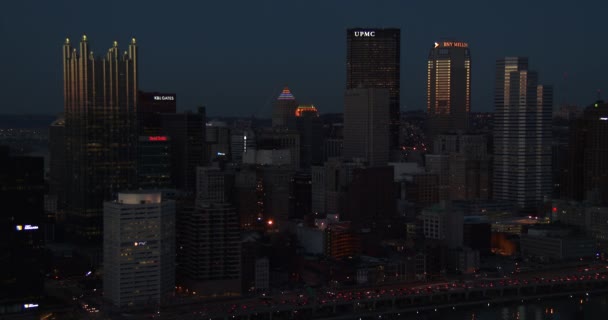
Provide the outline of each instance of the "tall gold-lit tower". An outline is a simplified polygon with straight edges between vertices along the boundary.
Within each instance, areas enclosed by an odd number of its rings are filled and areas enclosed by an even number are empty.
[[[73,47],[69,38],[64,41],[63,50],[64,103],[65,123],[67,204],[67,232],[72,241],[93,247],[101,248],[103,202],[115,198],[117,192],[133,188],[135,180],[136,140],[137,130],[136,113],[138,85],[137,60],[137,44],[135,38],[131,39],[127,51],[121,53],[116,40],[102,57],[97,58],[91,50],[87,36],[83,35],[77,49]],[[94,252],[91,256],[94,261],[101,256]]]
[[[471,58],[468,43],[452,41],[443,41],[435,43],[429,54],[427,70],[427,108],[429,119],[429,137],[428,141],[432,141],[433,137],[438,134],[447,132],[466,131],[468,127],[468,115],[470,111],[471,98]]]

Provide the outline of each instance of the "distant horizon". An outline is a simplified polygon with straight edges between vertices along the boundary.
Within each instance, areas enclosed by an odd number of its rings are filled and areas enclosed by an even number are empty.
[[[401,29],[401,110],[422,110],[426,108],[426,67],[428,53],[436,40],[449,39],[467,42],[470,46],[472,59],[472,111],[485,112],[493,110],[495,60],[508,56],[528,56],[533,70],[539,72],[541,84],[554,86],[555,107],[565,104],[584,106],[595,100],[598,90],[608,91],[608,84],[603,76],[608,73],[608,61],[590,58],[590,52],[606,52],[608,43],[594,40],[604,38],[603,14],[608,8],[608,3],[598,1],[593,10],[560,2],[512,0],[508,6],[495,7],[481,0],[472,0],[465,5],[448,1],[428,3],[397,2],[337,1],[308,1],[304,3],[287,3],[269,0],[260,2],[168,3],[152,0],[144,3],[109,1],[103,6],[69,0],[33,4],[19,1],[7,3],[2,13],[0,33],[5,43],[18,50],[2,50],[0,61],[3,73],[11,76],[0,79],[4,99],[0,113],[15,108],[30,114],[57,114],[63,109],[63,95],[61,45],[67,36],[76,42],[86,32],[96,56],[108,49],[116,39],[121,48],[133,37],[137,38],[139,53],[139,90],[177,93],[179,111],[199,105],[206,105],[210,114],[270,117],[273,101],[287,84],[301,104],[315,104],[321,113],[334,113],[343,109],[346,71],[346,29],[359,27],[378,28],[392,27]],[[74,12],[94,12],[94,14],[71,14]],[[108,18],[115,22],[108,26]]]

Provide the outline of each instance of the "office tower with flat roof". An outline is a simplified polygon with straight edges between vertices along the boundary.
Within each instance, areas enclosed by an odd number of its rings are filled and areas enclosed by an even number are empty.
[[[249,151],[252,151],[256,149],[256,138],[254,130],[250,128],[238,129],[239,128],[232,130],[230,140],[230,150],[232,163],[233,162],[237,164],[242,164],[243,160],[243,155]]]
[[[231,202],[231,190],[234,183],[234,175],[223,171],[218,167],[197,167],[197,195],[196,200],[199,202],[203,202],[220,203]]]
[[[310,169],[312,164],[322,164],[323,148],[323,125],[319,117],[319,113],[317,109],[314,105],[300,105],[296,110],[296,124],[297,130],[300,135],[300,167],[303,169]]]
[[[83,251],[96,266],[101,260],[103,202],[113,199],[119,191],[134,188],[136,181],[136,155],[137,134],[136,111],[138,96],[138,50],[135,37],[129,42],[127,51],[121,52],[116,41],[102,57],[97,58],[91,49],[86,35],[82,35],[78,50],[73,48],[70,39],[66,39],[63,48],[64,107],[67,178],[67,222],[66,229],[72,241],[88,248]]]
[[[104,298],[114,305],[120,307],[145,306],[157,306],[163,303],[174,290],[175,282],[175,226],[176,209],[174,200],[165,200],[161,193],[145,191],[118,193],[117,200],[104,202],[104,275],[103,280]]]
[[[231,150],[231,129],[225,122],[213,120],[206,123],[206,146],[207,148],[208,162],[215,162],[219,160],[228,159],[232,159]]]
[[[429,120],[428,130],[429,134],[429,143],[433,142],[434,137],[439,134],[449,132],[465,132],[468,128],[468,115],[470,111],[471,99],[471,57],[467,42],[442,41],[435,43],[429,54],[427,66],[427,109]]]
[[[152,189],[156,189],[171,188],[173,185],[171,179],[171,142],[169,136],[140,136],[138,140],[138,151],[137,172],[138,188],[147,190]]]
[[[201,202],[194,206],[185,206],[179,211],[180,236],[178,268],[179,274],[179,283],[189,289],[205,296],[214,295],[239,295],[241,290],[241,240],[238,215],[233,207],[227,203]]]
[[[358,158],[366,162],[371,166],[382,166],[387,165],[389,158],[389,147],[390,97],[388,89],[348,89],[345,94],[344,123],[344,142],[343,157],[347,160]]]
[[[26,313],[23,318],[33,318],[38,306],[43,306],[44,296],[44,232],[43,228],[44,214],[44,194],[45,190],[43,157],[13,156],[9,154],[9,147],[0,146],[0,202],[2,206],[0,212],[0,318],[11,319],[12,314]],[[22,319],[18,314],[16,318]]]
[[[161,114],[176,114],[176,93],[147,92],[139,91],[138,105],[137,107],[138,117],[139,135],[156,136],[162,135],[162,125]]]
[[[564,181],[561,192],[561,198],[580,201],[587,200],[597,205],[608,205],[608,163],[607,159],[608,149],[608,107],[608,103],[597,101],[595,103],[585,108],[582,117],[573,120],[571,124],[568,157],[564,174]]]
[[[365,88],[383,88],[389,90],[389,117],[390,121],[389,136],[389,149],[397,149],[399,145],[400,103],[400,29],[394,28],[379,29],[353,28],[347,30],[347,70],[346,89]]]
[[[517,204],[520,209],[533,211],[539,208],[552,191],[551,178],[551,121],[553,102],[553,91],[551,87],[538,84],[538,73],[528,70],[528,59],[521,57],[508,57],[497,61],[496,72],[494,129],[494,199],[509,201]]]
[[[162,114],[162,128],[163,136],[168,136],[170,142],[171,158],[171,170],[172,182],[175,187],[186,192],[194,193],[196,188],[196,167],[205,165],[207,163],[205,155],[206,124],[206,112],[204,107],[199,107],[196,113],[189,112],[173,114]]]
[[[66,190],[66,156],[65,133],[65,118],[62,113],[50,126],[49,129],[49,180],[50,194],[57,197],[57,208],[63,210],[65,207],[67,195]]]
[[[272,118],[272,127],[276,128],[291,129],[291,130],[295,129],[295,120],[296,116],[295,114],[298,104],[293,95],[288,87],[285,87],[274,103],[273,107]]]

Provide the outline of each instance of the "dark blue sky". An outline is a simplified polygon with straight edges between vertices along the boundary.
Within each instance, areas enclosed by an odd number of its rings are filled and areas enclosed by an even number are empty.
[[[137,38],[140,51],[140,89],[176,92],[180,111],[206,104],[209,115],[269,116],[270,104],[286,83],[301,103],[313,103],[323,112],[341,112],[345,79],[345,29],[349,27],[397,27],[402,29],[402,107],[408,110],[425,108],[426,62],[428,51],[435,40],[446,37],[469,42],[473,61],[473,111],[489,111],[493,109],[494,64],[496,59],[508,55],[529,56],[531,68],[540,73],[541,82],[554,85],[556,89],[556,105],[565,102],[586,105],[595,99],[597,89],[607,90],[608,68],[608,5],[603,1],[522,0],[502,1],[347,0],[267,1],[260,0],[172,1],[68,1],[17,0],[3,2],[0,12],[0,95],[0,113],[59,113],[63,109],[61,46],[66,36],[76,41],[86,32],[94,52],[103,53],[116,39],[123,50],[131,35]]]

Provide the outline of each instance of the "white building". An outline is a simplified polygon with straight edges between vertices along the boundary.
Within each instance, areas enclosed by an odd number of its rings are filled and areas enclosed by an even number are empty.
[[[104,275],[103,280],[104,298],[119,307],[142,306],[155,306],[161,304],[167,296],[173,292],[175,281],[175,202],[171,200],[162,200],[162,193],[139,191],[127,193],[119,193],[118,200],[104,203],[104,229],[103,252]]]

